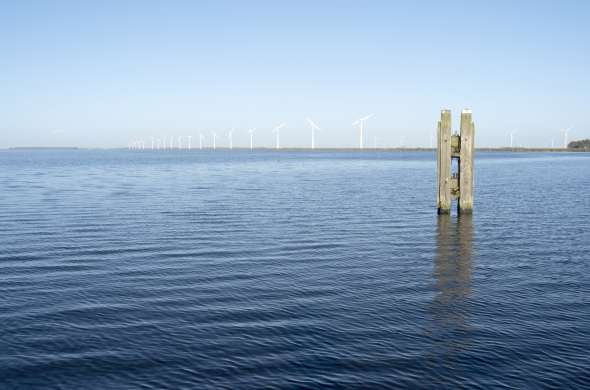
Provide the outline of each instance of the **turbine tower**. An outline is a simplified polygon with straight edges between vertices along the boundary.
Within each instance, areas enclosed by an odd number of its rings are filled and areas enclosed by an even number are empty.
[[[307,118],[307,121],[311,128],[311,149],[315,149],[315,131],[317,130],[321,130],[321,128],[314,122],[309,118]]]
[[[563,138],[563,148],[567,148],[568,141],[568,137],[569,129],[564,129],[560,131],[563,133],[564,140]]]
[[[232,150],[233,148],[233,136],[234,128],[233,128],[228,132],[229,144],[229,149]]]
[[[150,138],[151,138],[151,149],[154,150],[155,143],[155,139],[152,135]]]
[[[276,149],[280,149],[280,130],[286,126],[286,123],[282,123],[274,128],[272,132],[276,134]]]
[[[250,146],[251,152],[253,149],[253,138],[254,132],[257,130],[254,128],[249,130],[248,131],[248,132],[250,136]]]
[[[509,135],[510,135],[510,148],[513,148],[513,144],[514,134],[512,131]]]
[[[217,149],[216,148],[216,132],[212,132],[213,140],[213,150]]]
[[[192,136],[187,136],[188,140],[188,150],[191,150],[192,144]]]
[[[363,138],[364,122],[374,116],[374,114],[370,114],[359,119],[352,124],[352,126],[358,126],[359,128],[359,148],[363,150]]]
[[[202,133],[203,132],[199,132],[199,149],[202,150],[203,148],[203,139],[204,137]]]
[[[180,136],[178,136],[177,141],[178,139],[177,147],[178,149],[182,149],[182,145],[181,140],[182,142],[182,137]]]

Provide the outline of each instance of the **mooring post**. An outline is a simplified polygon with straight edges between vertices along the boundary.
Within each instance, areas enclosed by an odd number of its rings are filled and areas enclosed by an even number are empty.
[[[463,110],[461,114],[460,135],[460,149],[459,172],[459,185],[460,191],[458,208],[460,213],[471,213],[473,208],[473,188],[474,134],[474,124],[472,120],[472,114],[471,110]]]
[[[441,118],[438,124],[438,137],[437,160],[437,185],[438,189],[437,194],[437,208],[439,214],[446,214],[450,213],[451,205],[451,189],[450,185],[451,177],[451,110],[441,110]]]
[[[438,214],[446,214],[450,213],[452,197],[458,198],[458,213],[471,213],[473,208],[473,166],[474,144],[474,125],[472,119],[472,114],[470,110],[463,110],[461,114],[460,134],[451,135],[451,110],[442,110],[438,128],[437,169],[437,208]],[[452,162],[454,158],[458,161],[457,172],[452,173]]]

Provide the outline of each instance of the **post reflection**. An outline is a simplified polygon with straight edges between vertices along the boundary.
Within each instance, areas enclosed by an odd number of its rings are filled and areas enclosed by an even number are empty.
[[[469,301],[471,292],[473,238],[473,230],[472,215],[464,214],[454,219],[449,215],[442,215],[438,216],[437,237],[437,249],[434,267],[435,297],[433,301],[433,336],[445,349],[444,353],[452,353],[464,348],[468,342],[469,328]]]

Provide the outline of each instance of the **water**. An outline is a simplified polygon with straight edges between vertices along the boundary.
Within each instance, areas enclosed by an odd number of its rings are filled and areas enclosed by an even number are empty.
[[[475,212],[472,217],[438,218],[434,210],[435,164],[433,153],[177,152],[81,151],[1,151],[0,159],[0,389],[110,389],[391,387],[396,388],[581,388],[590,382],[590,154],[519,154],[479,153],[476,160]]]

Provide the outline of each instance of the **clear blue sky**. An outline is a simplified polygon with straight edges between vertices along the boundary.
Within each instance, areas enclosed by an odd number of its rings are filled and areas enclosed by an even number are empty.
[[[257,127],[256,143],[270,146],[272,139],[270,128],[283,121],[288,123],[281,136],[283,145],[301,146],[309,144],[308,115],[325,129],[316,139],[319,146],[356,146],[358,133],[350,124],[359,117],[373,112],[376,116],[367,122],[366,143],[372,145],[375,135],[380,146],[397,146],[403,136],[405,145],[428,145],[441,108],[452,108],[455,120],[463,107],[473,108],[479,146],[507,145],[509,131],[515,132],[514,143],[540,147],[562,142],[559,128],[571,127],[570,138],[590,137],[590,2],[580,1],[249,1],[31,1],[3,1],[0,14],[0,147],[23,145],[123,146],[131,139],[205,133],[210,143],[210,131],[236,127],[235,144],[247,145],[247,128]]]

